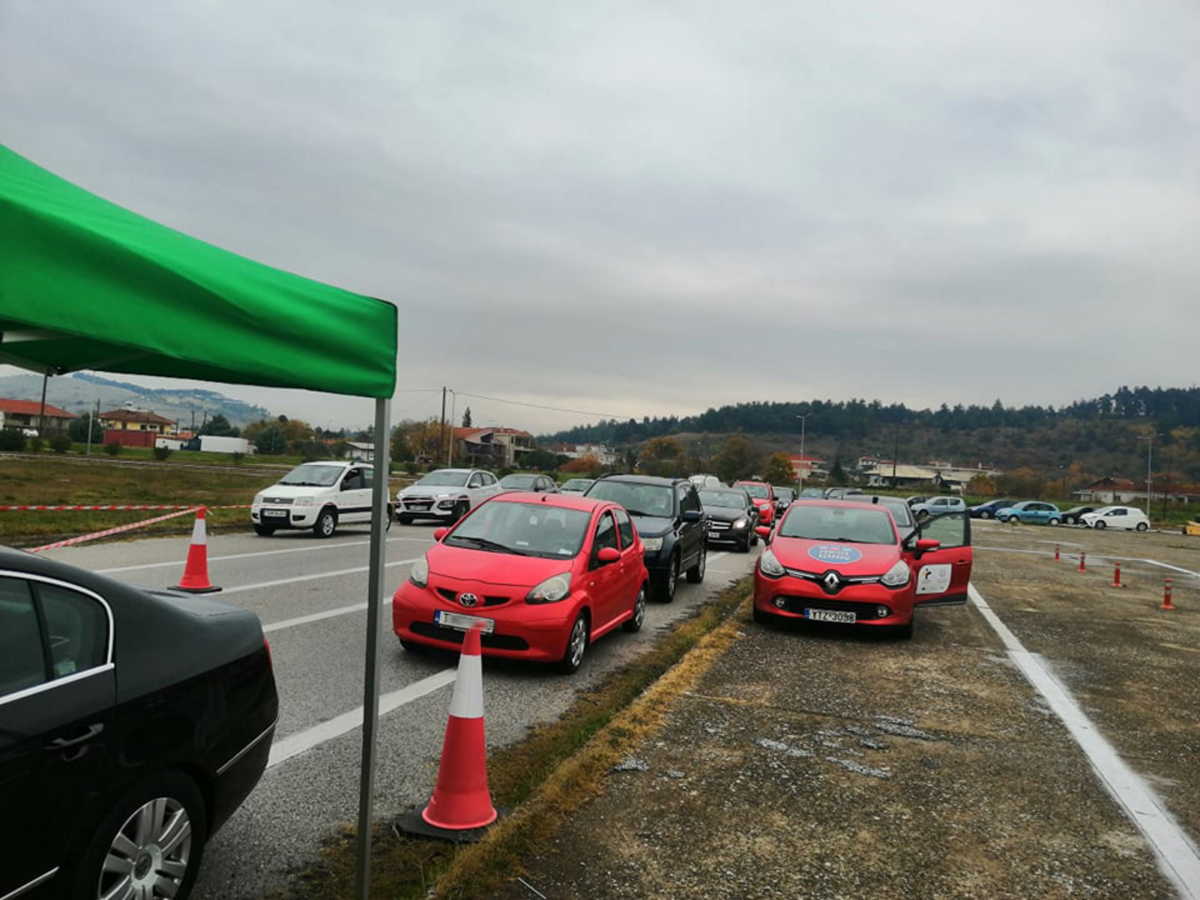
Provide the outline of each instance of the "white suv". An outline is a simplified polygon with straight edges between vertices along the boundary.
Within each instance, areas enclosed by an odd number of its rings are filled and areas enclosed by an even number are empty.
[[[1112,528],[1141,531],[1147,531],[1151,524],[1143,511],[1134,507],[1118,506],[1108,506],[1080,516],[1080,521],[1088,527],[1097,529]]]
[[[261,536],[269,536],[279,529],[312,529],[318,537],[331,537],[340,524],[370,523],[374,466],[358,462],[318,461],[300,464],[276,484],[258,493],[252,502],[251,519],[255,532]],[[389,507],[388,522],[390,527],[391,511]]]
[[[396,499],[397,518],[401,524],[408,524],[418,518],[433,518],[454,522],[484,501],[502,492],[498,480],[490,472],[474,469],[439,469],[425,475],[414,484],[398,492]]]

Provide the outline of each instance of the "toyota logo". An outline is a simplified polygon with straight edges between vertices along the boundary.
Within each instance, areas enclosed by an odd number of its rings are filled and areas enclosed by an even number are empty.
[[[827,592],[831,593],[835,593],[840,589],[841,581],[839,574],[835,571],[829,571],[822,579],[824,585]]]
[[[478,602],[479,598],[474,593],[464,592],[459,595],[459,601],[462,606],[467,607],[474,607]]]

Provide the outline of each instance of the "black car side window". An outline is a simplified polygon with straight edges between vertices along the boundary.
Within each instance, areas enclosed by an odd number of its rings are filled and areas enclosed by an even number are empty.
[[[600,550],[607,547],[617,548],[617,534],[611,513],[604,513],[597,526],[592,551],[591,560],[592,568],[598,564],[598,555]]]
[[[44,617],[51,659],[51,673],[53,678],[65,677],[107,663],[109,617],[102,606],[94,600],[77,592],[54,585],[37,582],[34,586]]]
[[[622,509],[615,510],[621,539],[621,544],[623,548],[629,547],[633,541],[633,527],[632,522],[627,512]]]
[[[342,490],[353,490],[360,489],[364,487],[361,470],[351,470],[345,477],[342,483]]]
[[[28,583],[20,579],[0,578],[0,697],[44,683],[47,679],[47,669],[37,614]]]
[[[701,505],[696,491],[691,487],[683,487],[680,492],[680,504],[681,512],[691,511],[689,510],[701,511]]]

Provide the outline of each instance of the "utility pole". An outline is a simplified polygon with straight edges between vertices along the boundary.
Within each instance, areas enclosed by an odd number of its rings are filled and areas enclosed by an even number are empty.
[[[439,451],[438,458],[441,458],[445,449],[446,405],[446,400],[447,388],[443,386],[442,391],[441,414],[439,432]]]
[[[451,407],[451,414],[449,422],[449,426],[447,456],[447,467],[452,466],[455,440],[454,437],[454,431],[455,427],[453,423],[456,415],[456,405],[457,393],[452,389],[447,389],[452,394]]]
[[[1147,440],[1147,467],[1146,490],[1146,514],[1148,520],[1150,518],[1151,508],[1152,466],[1152,448],[1155,435],[1152,430],[1148,435],[1139,436],[1138,440]]]
[[[38,428],[38,436],[44,438],[45,434],[45,416],[46,398],[48,379],[50,376],[50,371],[48,368],[44,374]]]
[[[898,449],[900,427],[898,423],[894,435],[893,459],[892,488],[895,489],[897,484],[897,471]]]
[[[86,455],[90,456],[90,452],[92,443],[92,436],[97,424],[99,413],[100,401],[97,397],[95,404],[95,413],[89,416],[87,435]]]
[[[800,447],[801,469],[807,471],[811,471],[811,467],[806,468],[805,448],[806,426],[806,420],[810,414],[796,415],[801,421],[801,440]],[[803,488],[803,475],[798,479]]]

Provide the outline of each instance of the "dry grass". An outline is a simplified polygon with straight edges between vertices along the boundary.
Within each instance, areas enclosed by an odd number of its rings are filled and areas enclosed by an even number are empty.
[[[495,753],[489,761],[489,779],[496,806],[515,810],[499,822],[479,845],[463,847],[405,836],[386,825],[376,826],[372,859],[372,896],[391,898],[424,898],[435,885],[439,897],[489,896],[493,888],[520,870],[521,860],[575,808],[598,790],[601,776],[640,738],[657,727],[670,699],[692,686],[734,637],[741,623],[731,617],[749,591],[749,579],[743,579],[681,622],[636,661],[613,673],[599,686],[582,694],[557,721],[535,728],[522,742]],[[346,826],[323,849],[321,863],[300,877],[285,896],[321,900],[351,897],[354,880],[354,829]]]

